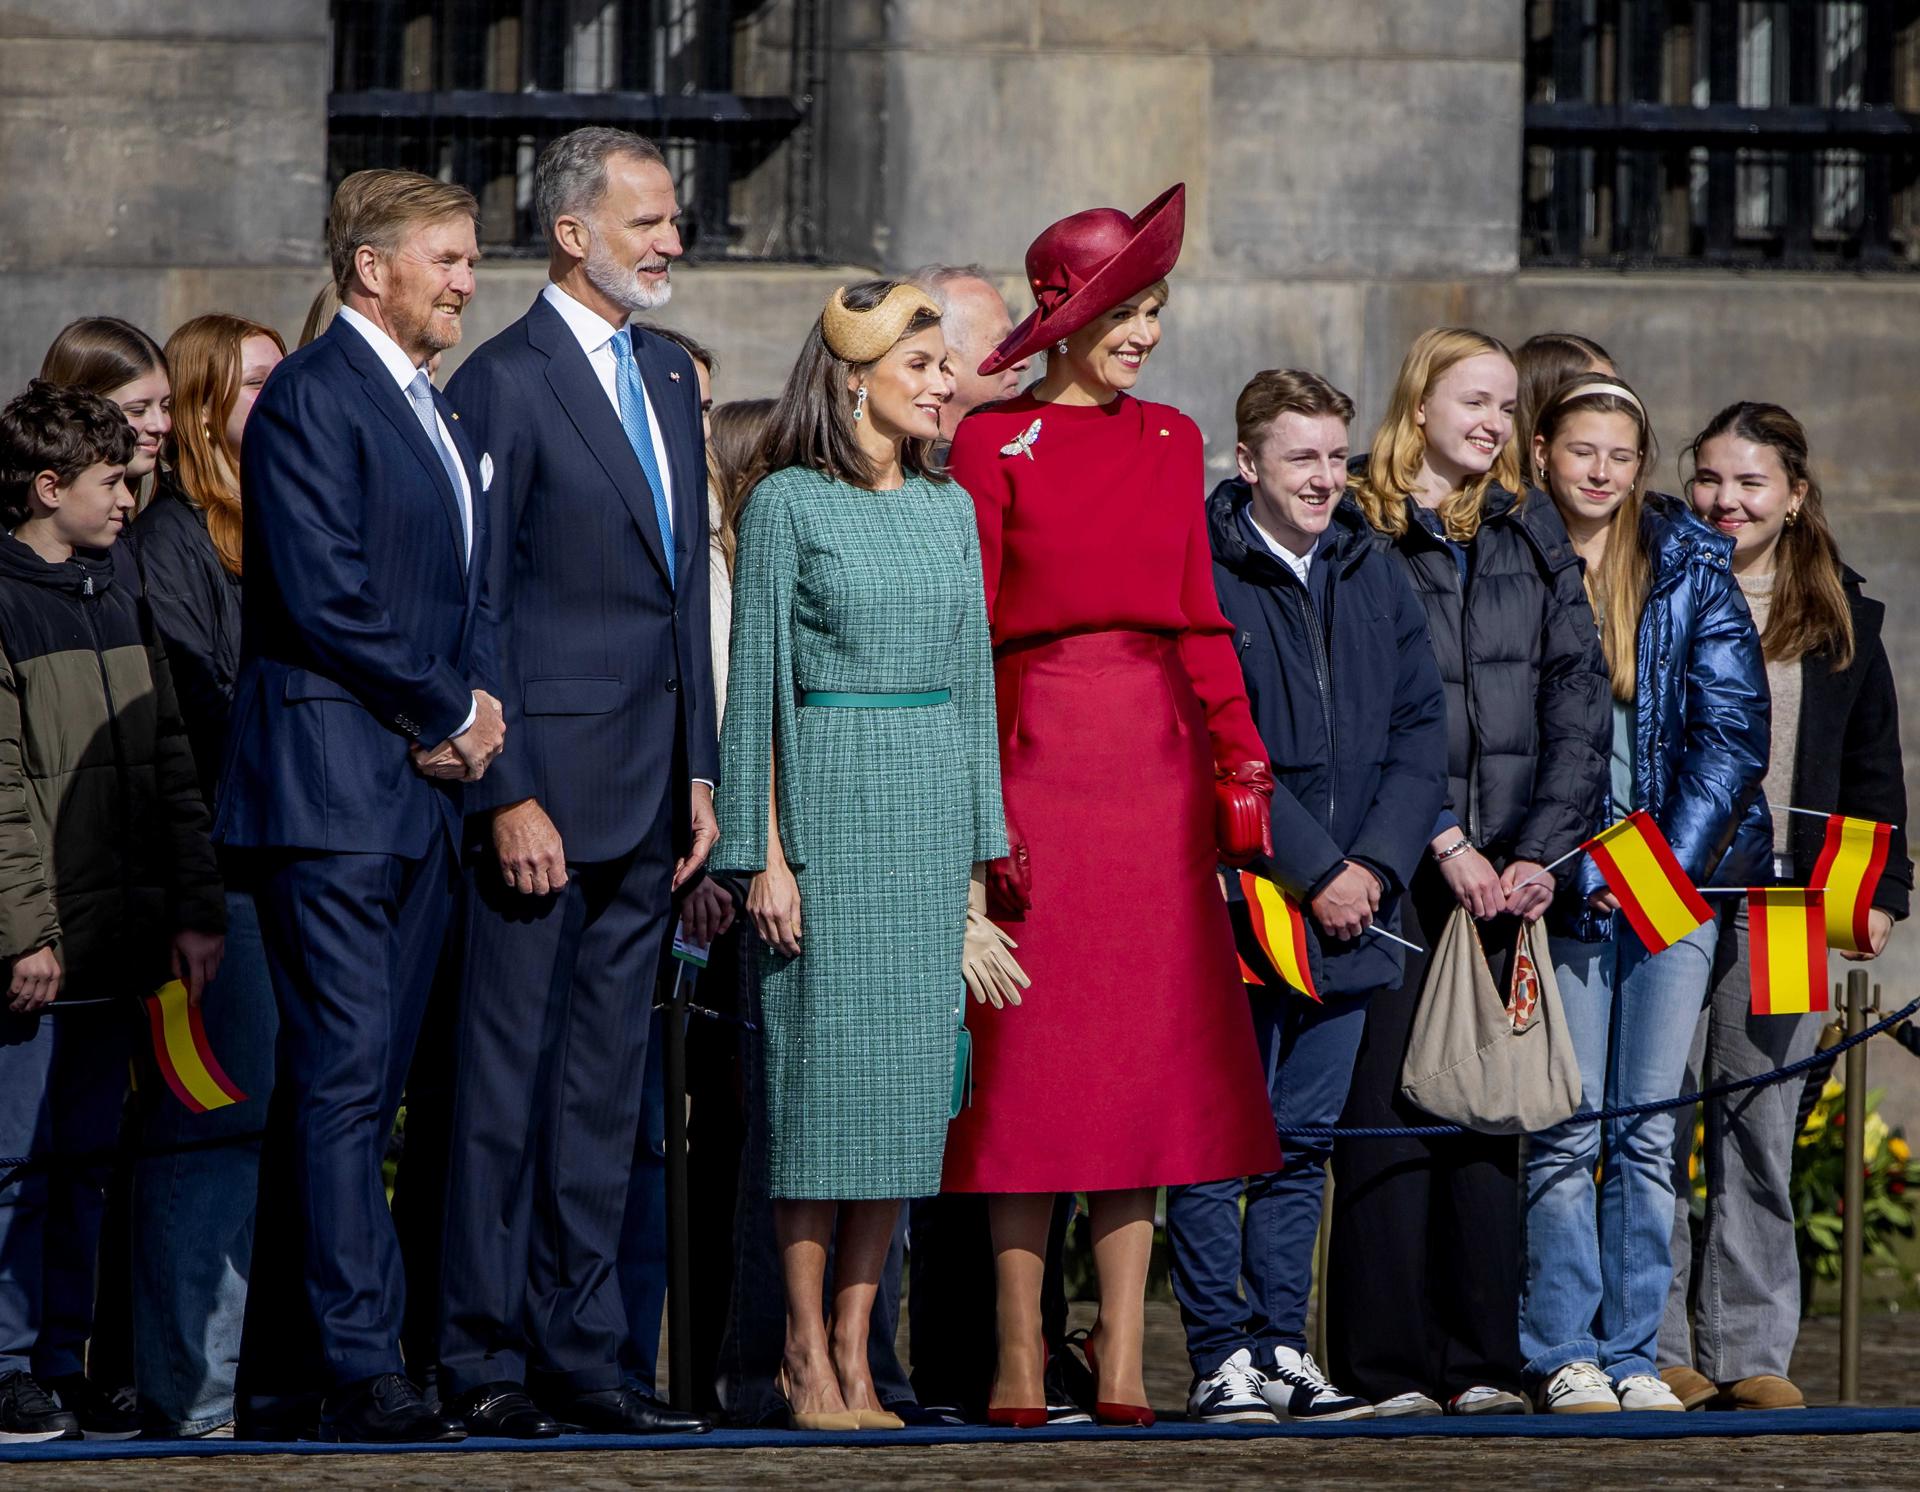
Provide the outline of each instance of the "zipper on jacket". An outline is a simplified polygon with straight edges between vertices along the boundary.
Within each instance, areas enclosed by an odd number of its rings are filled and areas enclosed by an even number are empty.
[[[1330,679],[1330,665],[1321,615],[1313,600],[1310,587],[1299,580],[1290,567],[1286,567],[1286,577],[1298,591],[1309,637],[1311,655],[1322,709],[1328,756],[1328,788],[1326,818],[1329,831],[1333,829],[1338,785],[1338,763],[1337,736]],[[1328,607],[1325,625],[1329,631],[1331,625],[1333,589],[1330,582],[1328,590]]]

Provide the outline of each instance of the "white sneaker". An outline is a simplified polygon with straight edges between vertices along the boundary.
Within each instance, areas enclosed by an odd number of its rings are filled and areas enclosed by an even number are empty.
[[[1540,1392],[1540,1408],[1547,1413],[1592,1413],[1619,1412],[1622,1406],[1608,1377],[1595,1362],[1581,1361],[1565,1365],[1553,1374]]]
[[[1262,1393],[1267,1381],[1253,1365],[1251,1351],[1243,1348],[1234,1353],[1212,1374],[1196,1380],[1189,1396],[1188,1413],[1191,1420],[1212,1424],[1233,1423],[1275,1424],[1277,1420]]]
[[[1394,1396],[1373,1406],[1373,1413],[1376,1418],[1396,1418],[1400,1417],[1419,1418],[1440,1416],[1443,1412],[1442,1407],[1437,1401],[1423,1393],[1413,1391]]]
[[[1619,1408],[1630,1411],[1661,1411],[1684,1412],[1685,1406],[1662,1379],[1652,1374],[1639,1374],[1622,1379],[1617,1386]]]
[[[1526,1413],[1528,1407],[1526,1401],[1518,1394],[1489,1385],[1475,1385],[1454,1396],[1447,1402],[1446,1412],[1451,1415],[1472,1415]]]
[[[1354,1395],[1342,1392],[1333,1386],[1311,1355],[1286,1346],[1275,1346],[1273,1368],[1263,1374],[1262,1394],[1278,1419],[1336,1421],[1374,1417],[1373,1406]]]

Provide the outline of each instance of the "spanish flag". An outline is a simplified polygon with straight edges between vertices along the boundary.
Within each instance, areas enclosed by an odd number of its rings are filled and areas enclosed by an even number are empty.
[[[1826,921],[1829,946],[1852,952],[1870,951],[1869,917],[1875,892],[1888,857],[1892,829],[1886,824],[1834,814],[1828,817],[1824,843],[1811,878],[1812,887],[1825,890],[1835,914]]]
[[[1787,1015],[1826,1011],[1829,1005],[1826,985],[1827,935],[1823,892],[1817,889],[1751,888],[1748,893],[1751,1012],[1756,1015]]]
[[[1711,920],[1713,913],[1680,866],[1663,833],[1645,811],[1638,809],[1587,842],[1586,846],[1632,926],[1650,953],[1660,953]]]
[[[1305,925],[1300,910],[1274,883],[1243,870],[1240,877],[1253,932],[1260,949],[1279,976],[1291,987],[1318,1003],[1321,999],[1312,980]],[[1243,972],[1248,967],[1242,959]]]
[[[246,1096],[223,1071],[214,1056],[199,1008],[191,1004],[182,982],[174,979],[161,987],[146,1003],[155,1059],[162,1075],[177,1098],[190,1110],[198,1114],[246,1100]]]

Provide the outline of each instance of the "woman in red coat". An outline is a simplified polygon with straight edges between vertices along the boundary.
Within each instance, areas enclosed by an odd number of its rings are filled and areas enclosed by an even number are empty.
[[[1189,417],[1127,394],[1160,336],[1159,315],[1184,228],[1184,187],[1175,186],[1134,219],[1112,208],[1079,213],[1049,227],[1027,251],[1027,275],[1039,306],[980,367],[987,376],[1044,347],[1048,372],[1024,394],[973,413],[958,427],[949,468],[975,499],[994,649],[1004,794],[1012,856],[993,867],[994,902],[1032,984],[1023,1006],[976,1013],[973,1099],[949,1128],[943,1188],[991,1194],[1000,1348],[989,1416],[996,1423],[1044,1423],[1040,1286],[1050,1211],[1056,1192],[1089,1192],[1102,1307],[1089,1343],[1103,1422],[1151,1423],[1142,1378],[1142,1311],[1156,1187],[1264,1173],[1279,1166],[1278,1145],[1215,864],[1248,859],[1263,847],[1272,781],[1213,584],[1205,525],[1201,435]]]

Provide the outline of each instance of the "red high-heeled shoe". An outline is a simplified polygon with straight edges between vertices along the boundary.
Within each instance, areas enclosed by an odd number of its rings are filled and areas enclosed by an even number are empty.
[[[1044,1404],[1038,1408],[1019,1406],[989,1407],[987,1411],[987,1425],[997,1428],[1029,1429],[1042,1427],[1048,1423],[1048,1412]],[[1050,1347],[1044,1347],[1043,1352],[1043,1385],[1046,1365],[1050,1362],[1051,1354]]]
[[[1095,1418],[1102,1426],[1150,1428],[1156,1424],[1156,1415],[1150,1407],[1113,1401],[1095,1401]],[[1080,1344],[1097,1384],[1098,1376],[1097,1355],[1090,1333]]]

